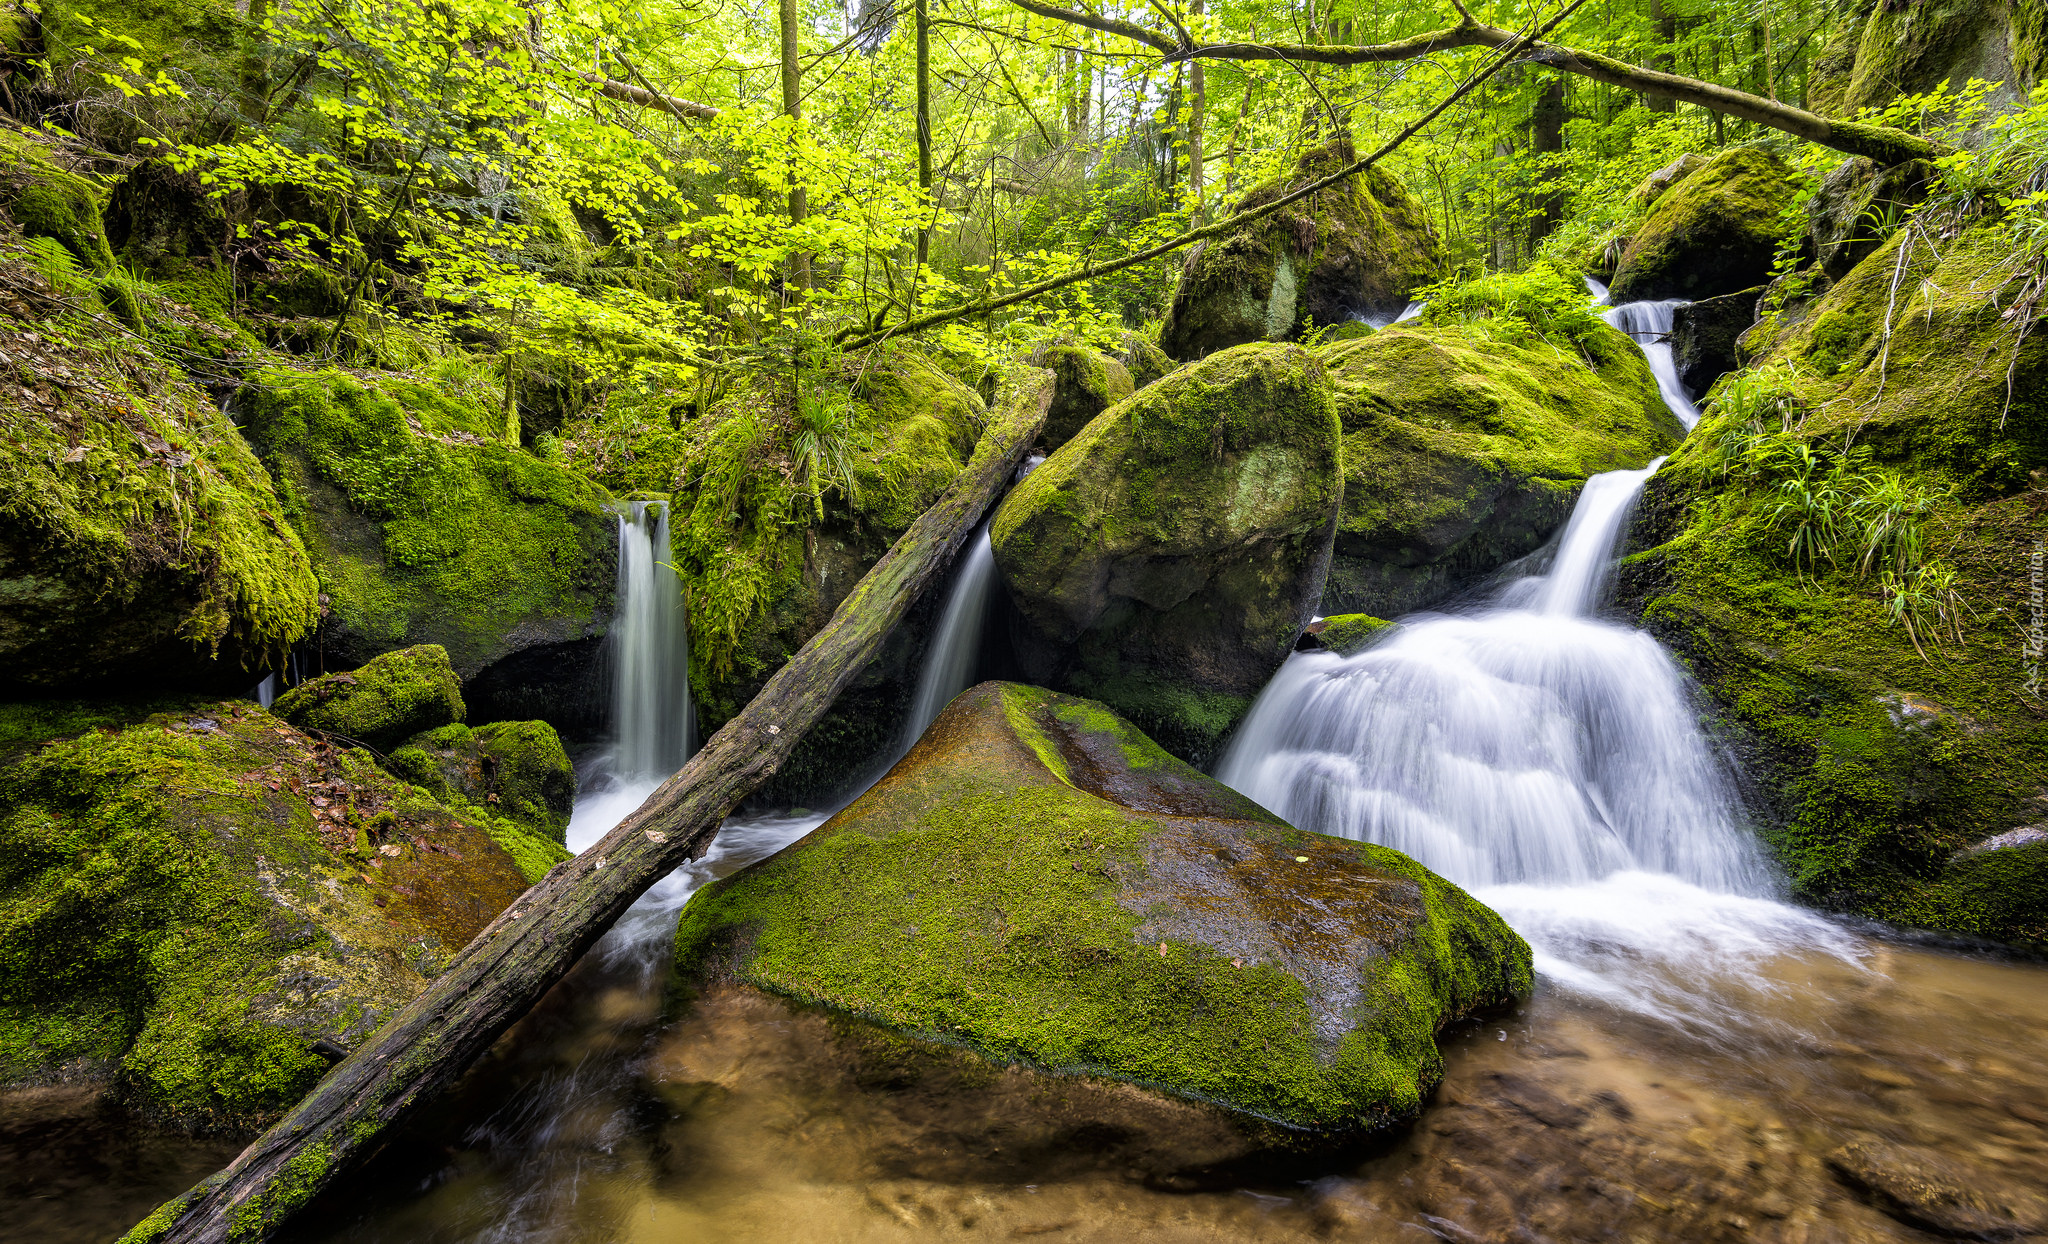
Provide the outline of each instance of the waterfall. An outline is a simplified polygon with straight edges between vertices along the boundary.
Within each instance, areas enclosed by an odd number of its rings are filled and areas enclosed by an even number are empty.
[[[973,684],[980,656],[982,635],[997,576],[988,524],[986,520],[973,536],[948,595],[942,616],[930,643],[898,751],[906,754],[949,702]]]
[[[613,680],[611,772],[628,783],[664,779],[680,767],[692,750],[694,717],[689,696],[687,630],[681,587],[671,563],[668,508],[661,502],[632,502],[620,513],[616,611],[609,639]]]
[[[1413,319],[1421,315],[1428,305],[1426,301],[1414,300],[1407,303],[1401,312],[1393,315],[1376,314],[1372,315],[1353,313],[1350,318],[1365,323],[1376,330],[1385,328],[1393,324]]]
[[[1688,431],[1698,422],[1700,414],[1678,376],[1670,340],[1675,309],[1689,304],[1682,300],[1632,302],[1608,309],[1602,316],[1606,321],[1635,340],[1645,355],[1665,403]]]
[[[1847,944],[1818,918],[1771,900],[1774,883],[1729,780],[1699,728],[1682,673],[1651,636],[1592,614],[1630,509],[1654,466],[1589,479],[1546,576],[1510,583],[1491,604],[1465,615],[1412,615],[1374,646],[1346,657],[1326,652],[1295,653],[1261,694],[1218,766],[1219,778],[1302,828],[1392,846],[1479,895],[1530,941],[1544,976],[1650,1013],[1708,1028],[1737,1026],[1699,987],[1717,969],[1735,970],[1788,945]]]
[[[1608,301],[1610,294],[1609,287],[1589,275],[1582,275],[1582,280],[1595,305],[1605,305]]]

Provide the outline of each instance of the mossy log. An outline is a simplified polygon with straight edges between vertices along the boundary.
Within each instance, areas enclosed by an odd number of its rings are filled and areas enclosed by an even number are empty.
[[[887,635],[924,590],[936,582],[1007,483],[1043,425],[1052,395],[1052,376],[1041,369],[1021,369],[988,424],[969,467],[861,581],[827,625],[682,769],[599,843],[556,868],[483,930],[418,999],[333,1069],[311,1093],[227,1167],[155,1211],[124,1238],[128,1242],[240,1242],[264,1239],[398,1123],[452,1082],[562,976],[648,887],[704,850],[724,816],[770,775],[879,649]]]

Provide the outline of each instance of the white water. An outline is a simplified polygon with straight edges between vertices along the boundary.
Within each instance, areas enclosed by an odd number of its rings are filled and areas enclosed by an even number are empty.
[[[981,654],[981,640],[997,576],[987,521],[974,534],[957,572],[937,628],[931,640],[898,751],[905,755],[940,713],[958,695],[972,685]]]
[[[1753,966],[1773,955],[1817,946],[1847,956],[1856,943],[1817,917],[1775,901],[1773,883],[1730,782],[1701,733],[1681,673],[1650,635],[1592,616],[1630,508],[1652,468],[1589,479],[1547,575],[1511,583],[1488,608],[1465,615],[1414,615],[1373,647],[1347,657],[1325,652],[1296,653],[1262,693],[1219,765],[1218,777],[1300,827],[1394,847],[1475,892],[1531,942],[1540,972],[1551,982],[1706,1032],[1735,1033],[1744,1021],[1732,998],[1755,988]]]
[[[1588,275],[1582,275],[1582,279],[1595,305],[1605,305],[1608,301],[1610,294],[1609,287]]]
[[[1365,323],[1376,330],[1385,328],[1393,324],[1413,319],[1421,315],[1428,305],[1425,300],[1410,301],[1398,314],[1391,315],[1381,314],[1370,315],[1354,313],[1350,318]]]
[[[667,505],[657,502],[632,502],[620,513],[616,613],[609,639],[613,681],[611,710],[613,745],[608,768],[619,779],[636,782],[664,778],[679,768],[693,749],[694,716],[689,695],[687,626],[681,587],[672,566]]]
[[[1645,355],[1665,402],[1688,431],[1698,422],[1700,414],[1678,376],[1670,340],[1675,309],[1688,304],[1683,300],[1633,302],[1610,308],[1602,315],[1606,321],[1635,340]],[[1599,296],[1604,299],[1606,292],[1603,288]]]

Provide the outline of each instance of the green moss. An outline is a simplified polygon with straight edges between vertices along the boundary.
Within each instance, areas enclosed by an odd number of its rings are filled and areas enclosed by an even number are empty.
[[[1120,361],[1083,346],[1057,343],[1040,349],[1032,354],[1033,365],[1048,368],[1055,376],[1054,394],[1041,439],[1050,450],[1065,443],[1104,410],[1131,395],[1135,388],[1133,378]]]
[[[431,643],[384,654],[353,671],[323,675],[298,684],[279,697],[274,707],[279,716],[302,728],[320,731],[386,749],[419,732],[462,719],[466,712],[457,679],[445,649]]]
[[[1324,627],[1317,637],[1323,648],[1345,655],[1349,655],[1379,641],[1397,627],[1395,623],[1366,614],[1334,615],[1324,619]]]
[[[58,241],[88,270],[105,275],[113,269],[113,257],[107,241],[101,212],[102,190],[88,179],[61,168],[35,139],[17,131],[0,131],[0,203],[27,237],[47,237]]]
[[[1165,376],[1175,369],[1176,364],[1154,340],[1136,333],[1130,333],[1125,335],[1123,348],[1118,357],[1130,376],[1135,388],[1141,388]]]
[[[1769,277],[1777,248],[1786,230],[1785,213],[1798,191],[1793,171],[1776,153],[1761,145],[1727,149],[1659,198],[1635,232],[1617,268],[1610,292],[1614,303],[1665,298],[1703,299],[1757,286]]]
[[[677,962],[685,975],[707,971],[1004,1061],[1138,1082],[1304,1130],[1371,1128],[1414,1113],[1442,1072],[1434,1034],[1450,1018],[1529,988],[1528,948],[1493,915],[1445,882],[1387,849],[1298,832],[1170,756],[1105,709],[1035,689],[987,684],[956,700],[904,767],[797,847],[696,894],[678,927]],[[1318,901],[1354,934],[1373,938],[1381,953],[1363,952],[1351,934],[1252,953],[1234,940],[1284,925],[1303,901]],[[1331,972],[1359,975],[1357,1005],[1338,1014],[1283,964],[1329,956]],[[1231,872],[1231,887],[1185,895],[1169,877],[1196,856]],[[1401,894],[1384,908],[1363,895]]]
[[[616,534],[606,491],[562,465],[537,458],[504,441],[503,423],[494,413],[406,377],[362,377],[334,370],[305,372],[273,367],[253,370],[245,396],[249,432],[289,488],[291,521],[312,551],[330,613],[327,651],[346,664],[410,643],[440,643],[465,677],[506,653],[513,637],[580,638],[609,599]]]
[[[460,724],[447,724],[411,738],[390,754],[386,767],[440,799],[486,809],[560,845],[573,809],[575,786],[574,770],[554,728],[542,721],[489,723],[474,730]]]
[[[0,389],[0,563],[0,659],[9,680],[48,686],[117,673],[130,661],[148,660],[157,678],[175,677],[181,659],[210,671],[223,646],[241,659],[232,665],[253,665],[306,634],[315,616],[317,588],[304,548],[289,526],[271,478],[215,403],[135,342],[82,334],[61,323],[38,322],[34,336],[9,339],[15,384]],[[19,243],[0,246],[0,262],[17,262]],[[69,374],[62,397],[46,377]],[[25,334],[30,326],[0,319]]]
[[[423,987],[426,976],[525,884],[489,838],[349,753],[322,749],[251,704],[199,706],[112,731],[96,730],[43,745],[0,769],[0,1021],[0,1081],[110,1073],[143,1111],[185,1127],[235,1130],[260,1123],[294,1101],[328,1066],[311,1048],[318,1039],[350,1046]]]
[[[1474,579],[1541,546],[1566,518],[1580,480],[1602,471],[1639,468],[1677,443],[1684,430],[1665,406],[1640,351],[1620,332],[1599,323],[1553,345],[1531,327],[1504,327],[1497,313],[1463,322],[1403,322],[1364,340],[1323,347],[1344,431],[1345,489],[1335,552],[1322,610],[1395,616],[1432,603]]]

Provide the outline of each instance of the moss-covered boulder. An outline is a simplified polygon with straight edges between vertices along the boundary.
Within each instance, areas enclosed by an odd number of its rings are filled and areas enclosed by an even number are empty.
[[[1335,325],[1356,316],[1392,316],[1400,312],[1417,289],[1444,276],[1442,249],[1419,202],[1391,175],[1376,167],[1224,237],[1200,244],[1188,255],[1160,334],[1160,347],[1173,358],[1189,361],[1244,342],[1291,339],[1309,325]],[[1348,137],[1306,153],[1293,176],[1251,190],[1234,210],[1245,210],[1278,199],[1308,181],[1324,176],[1356,159]]]
[[[1686,660],[1716,706],[1721,726],[1761,789],[1757,807],[1799,893],[1815,903],[1901,923],[2011,942],[2048,942],[2048,845],[2013,831],[2041,823],[2048,784],[2048,719],[2021,635],[2038,614],[2033,588],[2048,496],[2048,339],[2020,338],[2005,311],[2022,273],[1995,225],[1901,257],[1902,234],[1862,262],[1796,322],[1773,318],[1751,331],[1762,365],[1722,380],[1700,426],[1647,487],[1620,589],[1651,629]],[[1780,503],[1831,490],[1841,517],[1834,537],[1808,561],[1789,555],[1799,512]],[[1863,561],[1877,520],[1917,530],[1907,575],[1898,575],[1899,543],[1884,543],[1868,570]],[[1917,292],[1912,313],[1885,318],[1895,279]]]
[[[457,677],[444,648],[429,643],[381,655],[352,671],[325,674],[302,682],[279,697],[274,706],[277,715],[297,726],[339,736],[385,750],[418,733],[463,720],[466,711]]]
[[[1649,174],[1630,192],[1629,202],[1632,207],[1645,212],[1667,193],[1709,163],[1708,157],[1687,151],[1669,164]]]
[[[1764,284],[1787,225],[1782,215],[1799,190],[1792,169],[1774,152],[1760,145],[1727,149],[1656,200],[1624,251],[1611,284],[1611,302],[1671,299],[1700,300]]]
[[[1172,757],[1100,705],[1017,685],[985,683],[956,699],[903,762],[855,803],[782,853],[698,892],[680,917],[676,964],[687,980],[724,978],[1004,1061],[1111,1080],[1208,1102],[1293,1130],[1348,1133],[1412,1117],[1443,1073],[1435,1035],[1456,1018],[1525,993],[1531,982],[1529,948],[1493,913],[1449,883],[1387,848],[1302,832]]]
[[[1472,325],[1423,318],[1394,325],[1367,338],[1321,347],[1343,428],[1345,485],[1342,512],[1321,612],[1394,617],[1436,603],[1543,545],[1567,518],[1580,483],[1593,473],[1640,467],[1676,444],[1684,431],[1662,401],[1644,358],[1627,336],[1593,320],[1556,344],[1525,331],[1511,336],[1498,321]]]
[[[15,293],[0,306],[0,344],[11,364],[0,374],[0,685],[49,689],[146,677],[155,685],[240,690],[260,680],[263,667],[312,628],[319,592],[304,548],[291,528],[272,479],[216,403],[137,340],[36,313],[36,290],[53,293],[18,235],[0,234],[0,258]]]
[[[1397,628],[1397,624],[1371,615],[1354,613],[1329,616],[1310,626],[1302,641],[1303,646],[1314,649],[1332,651],[1342,655],[1350,655],[1378,642]]]
[[[1031,364],[1051,371],[1054,377],[1054,393],[1040,441],[1049,451],[1063,445],[1100,413],[1135,392],[1134,378],[1120,360],[1083,346],[1056,343],[1039,349],[1031,355]]]
[[[1827,116],[1852,117],[1861,109],[1880,109],[1900,95],[1931,91],[1945,81],[1958,89],[1973,78],[1997,85],[1990,98],[1994,109],[2020,106],[2048,63],[2048,11],[2031,2],[2006,3],[2001,0],[1922,0],[1916,3],[1858,3],[1846,9],[1814,64],[1809,91],[1811,107]]]
[[[122,727],[96,728],[10,752],[0,770],[0,1082],[111,1081],[142,1112],[183,1128],[242,1131],[272,1120],[380,1022],[410,1001],[464,944],[563,852],[506,822],[453,813],[374,767],[366,755],[310,738],[248,702],[199,703]],[[76,729],[59,714],[29,712],[36,725]]]
[[[1320,599],[1341,492],[1337,422],[1324,369],[1308,351],[1286,344],[1235,347],[1174,372],[1099,417],[1013,489],[993,518],[994,555],[1021,619],[1016,648],[1030,678],[1109,702],[1181,757],[1202,763],[1284,659]]]
[[[389,754],[387,768],[445,802],[456,801],[481,806],[563,844],[576,793],[575,771],[556,731],[546,721],[502,721],[471,728],[456,721],[414,736]]]
[[[0,130],[0,206],[27,238],[50,238],[62,244],[74,261],[89,273],[108,274],[114,263],[102,215],[102,191],[90,180],[61,166],[41,142],[15,130]]]
[[[253,370],[239,400],[246,413],[245,429],[264,454],[284,494],[289,521],[310,550],[326,605],[319,639],[328,664],[353,668],[392,648],[431,643],[444,648],[463,679],[514,653],[551,645],[596,642],[608,621],[615,581],[617,536],[607,491],[572,469],[522,450],[502,416],[412,377],[266,367]]]
[[[1136,333],[1127,333],[1122,348],[1117,357],[1128,372],[1135,388],[1141,388],[1173,371],[1177,365],[1155,341]]]

